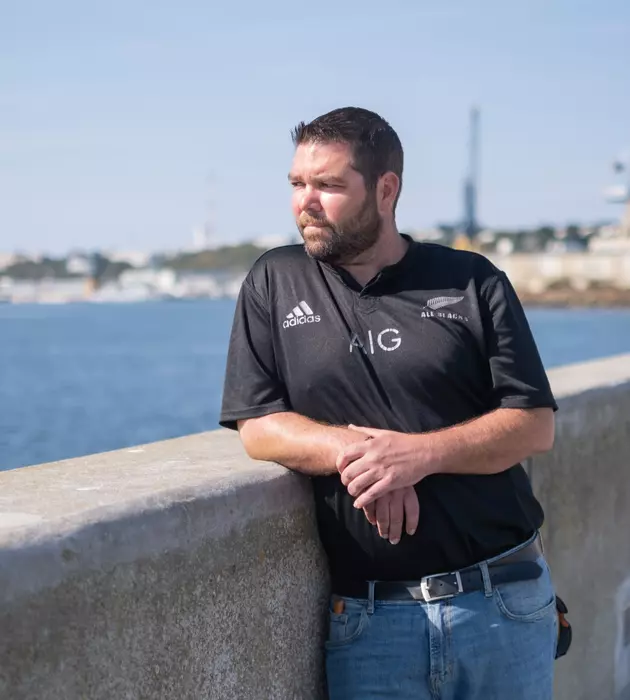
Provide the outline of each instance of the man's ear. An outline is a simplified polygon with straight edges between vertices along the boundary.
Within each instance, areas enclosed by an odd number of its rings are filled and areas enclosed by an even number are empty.
[[[400,189],[400,180],[394,172],[388,171],[382,175],[379,179],[376,192],[377,198],[377,206],[380,214],[383,215],[391,214],[393,212],[395,203]]]

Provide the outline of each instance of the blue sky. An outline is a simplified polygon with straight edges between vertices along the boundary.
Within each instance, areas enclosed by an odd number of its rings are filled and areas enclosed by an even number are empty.
[[[98,4],[75,0],[0,2],[0,249],[60,252],[72,248],[172,249],[190,244],[192,227],[204,220],[210,208],[216,238],[228,242],[294,231],[286,178],[292,153],[289,130],[297,122],[345,104],[378,110],[398,131],[406,151],[405,183],[398,218],[400,228],[421,228],[460,217],[469,105],[476,102],[482,110],[482,151],[480,217],[486,226],[517,227],[543,223],[587,222],[617,216],[620,209],[603,201],[602,188],[614,181],[610,164],[619,151],[630,149],[630,3],[626,0],[528,0],[518,3],[501,0],[415,0],[310,2],[181,0],[177,2],[114,0]]]

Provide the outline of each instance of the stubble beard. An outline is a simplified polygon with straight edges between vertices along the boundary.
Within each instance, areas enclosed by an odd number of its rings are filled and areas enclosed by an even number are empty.
[[[297,225],[304,242],[306,252],[310,257],[319,261],[337,265],[350,262],[374,246],[379,238],[382,226],[382,222],[376,207],[375,195],[368,192],[364,203],[358,213],[344,221],[333,224],[325,218],[316,218],[312,216],[303,216],[298,220]],[[305,236],[304,229],[309,226],[326,227],[329,231],[323,231],[315,237],[311,236]]]

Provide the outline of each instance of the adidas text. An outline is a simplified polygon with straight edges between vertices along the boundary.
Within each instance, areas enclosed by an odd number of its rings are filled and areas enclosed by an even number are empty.
[[[309,315],[307,316],[302,316],[298,318],[294,317],[288,319],[283,322],[283,327],[286,328],[294,326],[301,325],[309,323],[317,323],[321,321],[321,317],[318,315]]]

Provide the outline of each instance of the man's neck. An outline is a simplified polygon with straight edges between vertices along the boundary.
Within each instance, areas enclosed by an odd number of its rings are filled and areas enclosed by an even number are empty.
[[[352,275],[360,285],[364,286],[384,268],[395,264],[403,258],[409,246],[409,242],[399,234],[396,228],[382,231],[376,244],[371,248],[350,262],[339,265]]]

